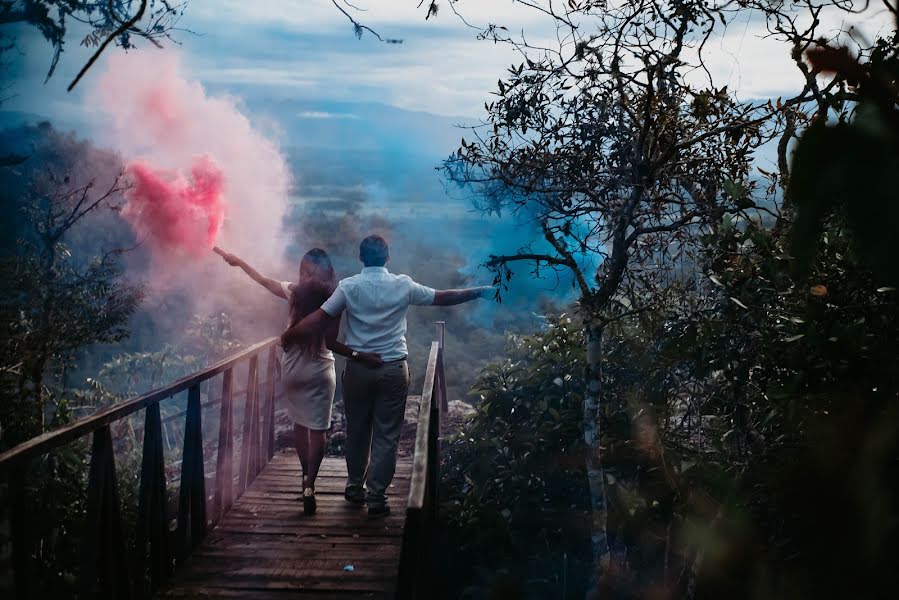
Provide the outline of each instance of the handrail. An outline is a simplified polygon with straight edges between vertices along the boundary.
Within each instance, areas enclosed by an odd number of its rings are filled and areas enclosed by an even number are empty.
[[[433,397],[439,347],[438,342],[434,341],[431,346],[419,411],[408,500],[407,509],[422,509],[424,505],[426,486],[427,466],[429,461],[428,434],[430,428]]]
[[[139,598],[159,587],[171,574],[173,557],[182,562],[206,535],[208,524],[215,525],[274,455],[275,382],[281,376],[276,355],[277,338],[273,337],[165,386],[101,411],[21,444],[0,455],[0,472],[7,475],[10,500],[10,531],[15,597],[24,600],[31,595],[31,550],[25,493],[29,461],[73,440],[93,433],[87,492],[85,539],[80,549],[79,596],[95,598]],[[145,415],[134,547],[126,550],[121,521],[111,424],[144,409]],[[176,532],[170,537],[160,402],[187,390]],[[219,431],[214,491],[210,515],[206,484],[202,419],[203,407],[220,403]],[[234,366],[248,360],[245,407],[239,465],[234,456],[234,427],[232,413]],[[222,394],[212,403],[201,404],[200,384],[222,373]],[[267,372],[259,378],[259,354],[267,353]],[[237,465],[237,491],[232,471]],[[144,587],[148,575],[149,588]]]
[[[218,362],[198,372],[181,378],[167,385],[122,403],[116,404],[61,428],[39,435],[0,454],[0,472],[19,461],[43,454],[54,448],[95,431],[106,425],[131,415],[150,405],[167,399],[176,394],[213,377],[246,358],[256,354],[278,342],[278,338],[272,337]]]
[[[403,600],[434,597],[432,572],[433,568],[433,535],[437,525],[439,465],[439,440],[441,416],[447,406],[444,357],[445,322],[437,322],[437,339],[431,345],[419,411],[412,470],[397,582],[396,597]]]

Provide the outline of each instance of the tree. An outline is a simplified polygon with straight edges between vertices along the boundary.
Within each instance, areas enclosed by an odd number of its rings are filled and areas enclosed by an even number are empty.
[[[539,269],[566,269],[574,274],[587,343],[583,425],[594,514],[594,550],[607,569],[623,570],[627,550],[619,533],[608,528],[612,505],[606,482],[633,479],[625,465],[614,465],[603,457],[616,454],[616,445],[629,445],[628,436],[610,435],[610,424],[623,419],[628,424],[627,407],[602,394],[602,336],[612,322],[651,307],[660,286],[674,281],[700,230],[717,228],[727,214],[766,210],[752,203],[749,177],[753,151],[774,135],[768,124],[773,112],[764,104],[740,103],[726,88],[698,87],[688,80],[687,72],[702,66],[701,61],[691,64],[686,52],[702,48],[719,19],[733,19],[722,4],[700,2],[630,3],[614,7],[588,2],[571,4],[562,12],[540,5],[558,29],[559,48],[543,48],[509,38],[502,28],[492,27],[488,32],[495,40],[513,44],[525,59],[498,83],[497,99],[486,105],[487,120],[445,165],[449,178],[477,192],[476,206],[485,212],[520,211],[539,223],[544,239],[514,254],[488,257],[487,266],[495,271],[498,284],[512,277],[511,265],[524,260]],[[599,269],[591,273],[589,257],[601,258]]]
[[[667,295],[685,300],[701,284],[700,269],[710,267],[706,235],[743,236],[742,243],[764,242],[770,234],[757,227],[764,222],[776,234],[792,226],[794,192],[783,202],[783,192],[790,182],[790,147],[809,121],[817,117],[819,130],[829,109],[854,111],[862,92],[896,85],[891,61],[863,76],[857,70],[828,68],[813,54],[821,43],[821,13],[827,9],[854,12],[854,4],[641,2],[612,6],[596,2],[570,2],[565,9],[551,3],[526,3],[556,23],[558,46],[547,47],[511,38],[503,27],[491,26],[483,36],[515,46],[525,60],[498,82],[497,100],[486,105],[487,120],[445,165],[448,177],[475,193],[476,206],[486,212],[517,211],[540,224],[543,239],[513,254],[488,257],[487,266],[495,270],[497,283],[510,280],[515,262],[531,263],[536,274],[545,269],[571,270],[578,289],[588,348],[584,401],[584,436],[591,449],[587,467],[596,516],[594,548],[606,573],[627,575],[625,532],[629,507],[621,493],[638,488],[633,449],[640,443],[640,412],[618,396],[602,393],[612,378],[600,372],[603,336],[617,321],[662,307]],[[765,103],[740,103],[728,89],[717,87],[709,74],[703,85],[692,83],[703,70],[703,50],[719,22],[725,27],[746,9],[757,10],[775,38],[787,43],[802,78],[798,95]],[[731,390],[739,409],[731,415],[737,425],[735,439],[752,440],[752,416],[745,389],[752,377],[752,361],[737,361],[743,370],[732,374],[743,389]],[[768,185],[753,172],[752,155],[764,142],[777,139],[780,173],[761,172]],[[833,135],[828,146],[808,161],[803,182],[820,191],[819,154],[840,162],[846,157]],[[880,158],[866,170],[883,190],[890,158]],[[860,49],[862,57],[884,56],[888,41]],[[744,301],[737,294],[724,299],[732,311],[746,310]],[[808,211],[813,232],[828,207]],[[721,265],[734,260],[732,247],[721,248]],[[594,276],[588,259],[596,255],[603,261]],[[820,74],[829,71],[844,74],[822,83]],[[875,154],[870,148],[853,159],[858,163]],[[831,189],[829,198],[844,193]]]
[[[53,48],[53,55],[47,75],[48,80],[53,74],[63,51],[66,40],[67,26],[73,21],[87,25],[91,30],[80,44],[99,48],[94,60],[108,43],[114,43],[125,49],[134,47],[132,37],[141,37],[158,46],[159,40],[169,39],[183,11],[186,2],[177,4],[164,0],[142,0],[138,3],[128,0],[0,0],[0,26],[21,23],[34,26]],[[0,30],[0,53],[13,48],[16,41],[10,40]],[[87,66],[69,88],[74,86]],[[133,4],[138,4],[136,11]],[[133,9],[136,13],[130,16]]]
[[[7,175],[6,183],[20,182],[4,187],[4,204],[16,232],[14,248],[5,248],[0,262],[0,315],[9,328],[0,348],[5,401],[2,408],[3,446],[8,447],[43,432],[49,425],[66,422],[65,374],[79,350],[91,344],[117,342],[127,335],[127,321],[142,299],[143,288],[123,282],[118,261],[123,249],[108,249],[100,254],[86,256],[73,250],[68,242],[80,233],[79,226],[104,208],[113,208],[125,186],[120,173],[99,188],[97,181],[71,171],[78,157],[65,157],[67,162],[53,166],[46,164]]]

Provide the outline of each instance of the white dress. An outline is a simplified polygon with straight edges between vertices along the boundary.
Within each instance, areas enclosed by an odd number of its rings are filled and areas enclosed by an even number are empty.
[[[332,405],[336,387],[336,378],[333,353],[327,349],[324,342],[318,352],[301,354],[301,346],[295,345],[281,353],[281,386],[286,396],[288,414],[291,420],[310,429],[323,430],[329,429],[331,423]],[[289,300],[292,294],[289,282],[281,282],[282,289]]]

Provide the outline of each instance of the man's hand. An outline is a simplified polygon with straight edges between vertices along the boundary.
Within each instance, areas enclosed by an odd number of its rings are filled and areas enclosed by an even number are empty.
[[[480,286],[475,289],[477,289],[480,297],[486,299],[494,299],[496,292],[496,288],[493,286]]]
[[[355,360],[369,367],[375,368],[380,367],[383,363],[382,359],[380,354],[371,352],[359,352],[356,357]]]
[[[480,298],[491,298],[495,296],[495,288],[492,286],[480,286],[478,287],[461,289],[441,290],[436,291],[432,305],[437,306],[450,306],[465,303]]]

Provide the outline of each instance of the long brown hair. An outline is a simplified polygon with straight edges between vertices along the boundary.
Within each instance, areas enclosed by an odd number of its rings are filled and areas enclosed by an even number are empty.
[[[301,261],[299,272],[299,280],[291,295],[290,302],[290,314],[289,327],[294,326],[301,320],[319,308],[335,290],[337,282],[334,270],[328,254],[320,248],[313,248],[304,255]],[[324,334],[320,334],[301,339],[299,342],[301,354],[314,354],[320,350],[324,340]]]

